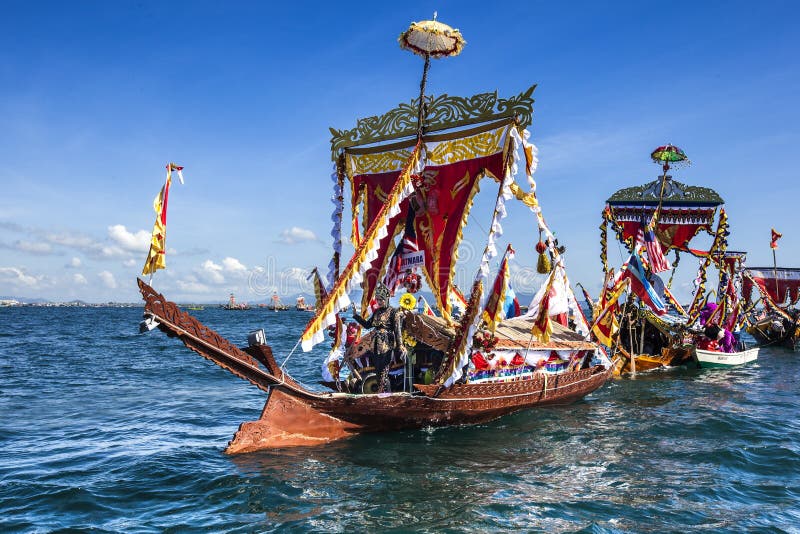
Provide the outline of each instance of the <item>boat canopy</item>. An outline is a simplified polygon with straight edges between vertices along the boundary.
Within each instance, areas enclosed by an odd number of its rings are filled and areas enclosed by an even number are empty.
[[[760,291],[768,294],[771,300],[778,305],[796,305],[800,297],[800,268],[760,267],[745,268],[746,275],[743,281],[743,295],[749,301],[756,283],[759,287]]]
[[[661,207],[658,217],[655,233],[665,252],[672,249],[703,255],[703,251],[689,249],[689,243],[701,230],[714,235],[714,224],[717,208],[725,203],[714,190],[704,187],[690,186],[673,180],[671,176],[666,176],[640,186],[624,188],[617,191],[608,199],[603,220],[613,224],[620,240],[632,250],[635,237],[642,224],[642,220],[653,216],[660,203]],[[665,180],[663,197],[659,196],[663,179]]]

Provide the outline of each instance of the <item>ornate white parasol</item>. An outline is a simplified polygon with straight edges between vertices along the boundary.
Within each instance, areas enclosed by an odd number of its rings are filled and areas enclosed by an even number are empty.
[[[458,55],[464,47],[465,43],[460,31],[440,22],[436,21],[436,12],[433,19],[420,22],[413,22],[407,30],[400,35],[399,42],[401,47],[423,57],[429,57],[440,58]]]

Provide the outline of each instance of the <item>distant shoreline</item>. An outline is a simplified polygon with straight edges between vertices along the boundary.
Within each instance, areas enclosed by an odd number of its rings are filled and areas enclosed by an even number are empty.
[[[69,307],[92,308],[106,307],[121,308],[144,308],[144,303],[118,303],[114,302],[100,303],[70,302],[53,302],[31,303],[17,302],[15,303],[0,303],[0,308],[40,307]]]

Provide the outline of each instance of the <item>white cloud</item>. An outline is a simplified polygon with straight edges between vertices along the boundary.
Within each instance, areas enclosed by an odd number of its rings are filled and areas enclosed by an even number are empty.
[[[45,276],[40,276],[27,274],[24,270],[14,267],[0,267],[0,283],[4,283],[19,287],[32,288],[39,288],[45,280]]]
[[[241,280],[248,275],[247,267],[237,259],[232,257],[226,257],[221,261],[221,265],[209,259],[205,260],[201,265],[199,270],[195,268],[195,272],[201,281],[207,284],[218,285],[227,283],[229,278]]]
[[[313,231],[307,229],[296,227],[291,227],[291,228],[283,230],[280,235],[279,243],[280,242],[287,244],[294,244],[306,241],[319,241]]]
[[[17,240],[14,244],[14,248],[20,251],[35,254],[44,255],[52,253],[53,250],[50,244],[43,242],[34,242]]]
[[[208,282],[216,284],[221,284],[225,282],[224,276],[222,273],[223,267],[215,263],[211,260],[206,260],[201,266],[200,276]]]
[[[227,257],[222,260],[222,264],[225,271],[236,273],[246,273],[247,269],[237,258]]]
[[[190,276],[183,280],[177,280],[176,282],[179,289],[185,292],[197,294],[198,293],[210,293],[210,288],[206,285],[198,281],[194,277]]]
[[[108,234],[110,238],[125,250],[133,252],[146,252],[150,249],[151,233],[144,230],[140,230],[134,233],[128,231],[124,225],[117,224],[108,227]]]
[[[276,281],[279,287],[273,289],[280,294],[284,294],[296,292],[312,293],[314,291],[313,284],[308,280],[309,270],[297,267],[289,267],[277,273]],[[263,286],[267,287],[268,283]]]
[[[296,267],[291,267],[281,272],[281,278],[285,280],[290,282],[294,282],[303,285],[307,285],[306,281],[309,275],[309,270]]]
[[[71,249],[75,252],[83,253],[93,259],[103,259],[130,258],[133,253],[139,254],[147,251],[149,246],[150,234],[142,230],[135,232],[130,232],[122,225],[108,226],[108,238],[99,239],[71,230],[66,230],[55,232],[33,227],[23,227],[14,223],[7,223],[0,221],[0,227],[12,231],[27,233],[30,237],[26,240],[19,240],[11,244],[0,243],[0,247],[23,251],[28,253],[41,255],[58,253],[60,248]],[[68,264],[67,267],[76,268],[80,265]]]
[[[95,240],[85,235],[65,233],[56,234],[52,233],[44,234],[44,239],[49,243],[79,250],[95,258],[108,259],[122,257],[127,257],[131,254],[118,246],[110,246]]]
[[[118,285],[113,274],[108,271],[103,271],[97,274],[105,286],[111,289],[117,289]]]
[[[74,275],[73,273],[73,283],[77,285],[86,285],[89,283],[88,282],[84,275],[79,273],[75,273]]]
[[[138,264],[137,260],[133,259],[134,258],[129,258],[123,262],[123,266],[128,267],[133,267]]]
[[[87,236],[75,235],[64,233],[58,234],[50,233],[45,235],[46,240],[54,244],[88,250],[101,248],[103,246]]]
[[[71,268],[79,268],[82,264],[81,260],[77,257],[73,257],[70,261],[66,266],[66,267]]]

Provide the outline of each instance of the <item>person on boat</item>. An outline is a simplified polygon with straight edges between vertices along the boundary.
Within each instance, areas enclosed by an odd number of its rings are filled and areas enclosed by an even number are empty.
[[[708,302],[700,312],[699,315],[699,324],[702,326],[706,325],[709,319],[717,309],[717,304],[714,302]]]
[[[728,330],[715,325],[705,327],[704,332],[705,337],[716,342],[716,349],[709,349],[712,350],[717,350],[721,352],[731,353],[736,351],[736,340],[732,333]]]
[[[386,286],[379,284],[375,291],[375,298],[378,306],[367,320],[360,316],[353,305],[353,319],[365,328],[374,330],[372,353],[372,359],[379,382],[379,392],[384,392],[389,389],[388,370],[396,351],[403,360],[406,356],[406,349],[402,342],[401,319],[397,310],[389,305],[390,291]]]

